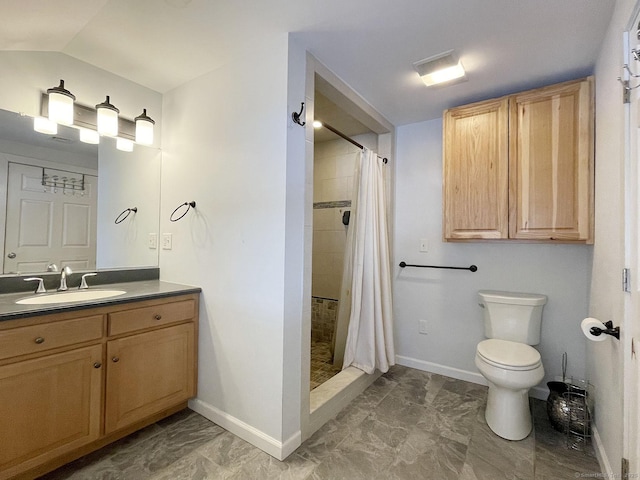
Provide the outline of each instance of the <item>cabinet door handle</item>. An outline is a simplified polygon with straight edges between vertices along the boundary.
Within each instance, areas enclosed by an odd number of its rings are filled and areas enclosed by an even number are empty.
[[[112,356],[112,360],[115,364],[116,363],[120,360],[119,357],[115,356],[113,358]]]
[[[154,314],[154,319],[157,320],[161,320],[162,316],[160,314],[156,314],[155,316]]]
[[[97,369],[101,367],[103,365],[99,362],[95,362],[93,365],[95,369],[96,368]]]
[[[44,343],[45,339],[42,337],[38,337],[33,341],[37,344],[41,344]]]

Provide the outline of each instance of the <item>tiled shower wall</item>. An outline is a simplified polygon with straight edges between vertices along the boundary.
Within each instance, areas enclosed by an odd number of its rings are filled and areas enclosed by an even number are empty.
[[[340,294],[347,229],[342,222],[342,217],[345,210],[350,210],[353,176],[355,163],[359,150],[348,142],[340,140],[316,143],[314,153],[314,196],[313,229],[312,284],[312,340],[332,342]]]
[[[312,341],[319,342],[332,343],[335,326],[337,320],[338,304],[338,300],[316,297],[312,297],[312,310],[311,325],[312,323],[311,335]]]

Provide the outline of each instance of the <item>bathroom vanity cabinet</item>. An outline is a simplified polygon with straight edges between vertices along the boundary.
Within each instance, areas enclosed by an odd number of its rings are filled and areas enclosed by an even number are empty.
[[[594,109],[593,76],[583,79],[563,83],[451,109],[444,112],[443,175],[443,236],[445,241],[518,240],[564,243],[593,243],[594,140]]]
[[[50,314],[0,322],[0,479],[17,478],[33,478],[111,442],[186,407],[187,400],[196,394],[198,294],[186,294],[67,312]]]

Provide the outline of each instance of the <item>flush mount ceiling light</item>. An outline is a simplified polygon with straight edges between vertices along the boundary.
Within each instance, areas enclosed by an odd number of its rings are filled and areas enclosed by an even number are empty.
[[[47,90],[48,98],[48,117],[50,121],[60,124],[67,125],[72,125],[74,118],[74,102],[76,98],[70,91],[64,88],[64,80],[61,79],[59,86],[51,88]]]
[[[118,117],[119,109],[110,103],[110,97],[106,96],[106,101],[96,105],[97,117],[97,130],[99,134],[114,137],[118,135]]]
[[[436,55],[420,61],[413,64],[414,69],[418,72],[425,85],[430,86],[446,83],[451,84],[466,80],[466,75],[463,67],[455,51],[451,50],[446,52]]]
[[[321,121],[315,120],[314,119],[313,124],[314,129],[318,129],[323,127],[323,123]]]
[[[143,113],[135,118],[135,135],[136,143],[144,145],[152,145],[154,137],[154,127],[155,121],[147,115],[146,109],[143,109]]]

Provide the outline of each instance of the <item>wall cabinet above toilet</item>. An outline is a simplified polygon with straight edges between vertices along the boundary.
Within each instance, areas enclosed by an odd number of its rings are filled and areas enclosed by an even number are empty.
[[[593,243],[594,120],[593,77],[581,79],[451,109],[444,111],[443,174],[443,237],[445,241],[517,240],[556,243]]]

